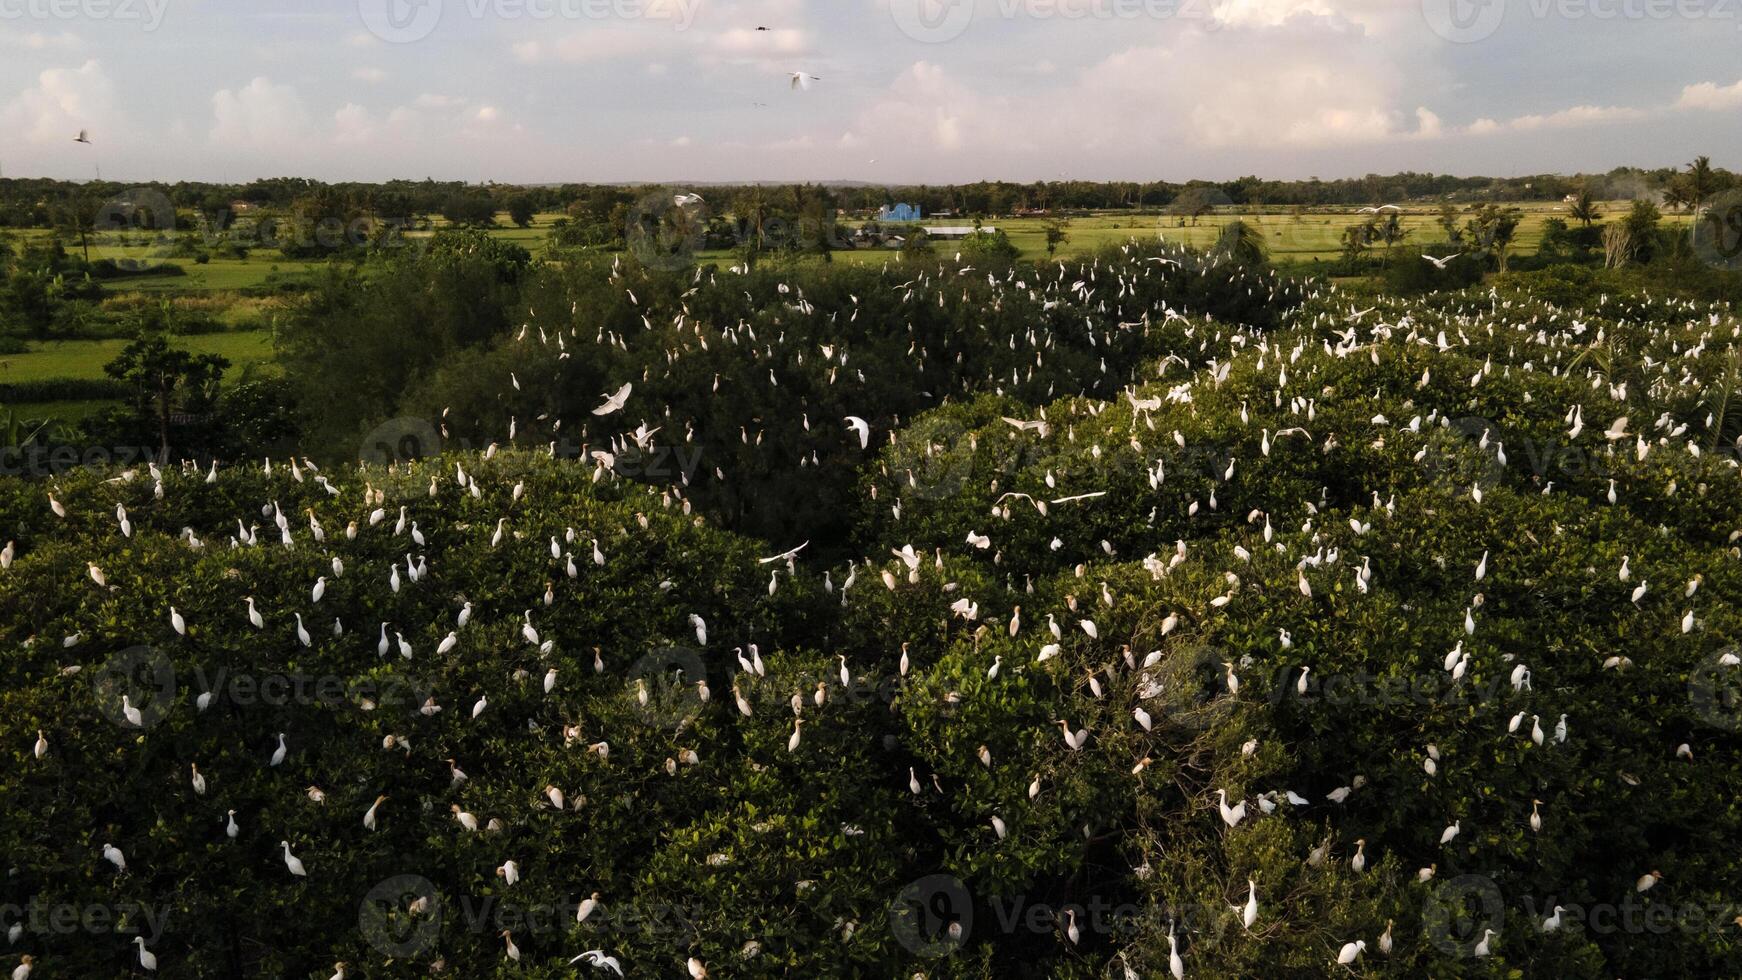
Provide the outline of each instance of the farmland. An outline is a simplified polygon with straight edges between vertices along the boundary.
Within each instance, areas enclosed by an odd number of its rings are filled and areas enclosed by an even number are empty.
[[[1156,211],[1148,213],[1107,212],[1059,217],[991,217],[984,222],[1005,232],[1020,258],[1032,261],[1047,257],[1047,226],[1063,221],[1066,239],[1055,248],[1058,257],[1083,256],[1111,245],[1159,241],[1202,249],[1213,245],[1226,225],[1238,220],[1258,233],[1274,266],[1303,274],[1333,274],[1344,251],[1344,229],[1372,218],[1373,208],[1275,208],[1223,206],[1195,217]],[[136,277],[116,286],[107,306],[167,301],[196,302],[226,328],[247,332],[248,336],[195,340],[186,345],[192,351],[222,353],[237,367],[266,365],[271,359],[270,329],[286,303],[272,300],[273,296],[294,297],[328,266],[328,258],[287,256],[272,248],[257,248],[244,258],[216,249],[201,263],[182,258],[156,258],[140,237],[124,242],[112,233],[89,237],[91,259],[145,259],[153,267],[171,266],[183,274]],[[11,356],[0,370],[0,384],[30,380],[97,379],[121,345],[107,341],[48,341]],[[550,231],[566,218],[549,212],[534,215],[526,228],[515,226],[506,213],[499,213],[487,233],[493,241],[519,246],[535,256],[563,260],[547,250]],[[1546,221],[1567,216],[1565,204],[1540,202],[1523,205],[1513,249],[1524,254],[1539,249]],[[37,398],[8,405],[30,417],[75,420],[106,404],[102,401]],[[1436,209],[1422,205],[1401,208],[1398,220],[1404,244],[1437,241],[1445,237]],[[832,261],[878,267],[903,262],[901,253],[883,247],[833,251]],[[739,260],[735,250],[701,248],[693,253],[692,260],[729,265]],[[426,230],[408,232],[403,244],[410,249],[425,247],[431,235],[451,225],[438,219]],[[55,233],[28,229],[13,236],[18,247],[47,244]],[[1600,202],[1600,211],[1611,215],[1625,212],[1628,202]],[[1669,230],[1688,219],[1671,214],[1662,220]],[[848,235],[863,223],[845,219],[840,234]],[[953,251],[949,242],[940,242],[939,251]],[[938,219],[938,223],[961,223],[963,219]]]

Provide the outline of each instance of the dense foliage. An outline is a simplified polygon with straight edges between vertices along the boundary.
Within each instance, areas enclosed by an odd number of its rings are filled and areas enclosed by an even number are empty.
[[[474,240],[381,270],[365,290],[329,283],[282,340],[321,461],[171,464],[0,482],[0,595],[3,906],[127,911],[124,931],[26,928],[12,947],[49,976],[113,976],[135,961],[138,933],[173,976],[351,976],[571,976],[570,956],[600,948],[633,976],[681,976],[692,959],[714,976],[1153,977],[1279,976],[1358,974],[1441,977],[1719,975],[1734,973],[1738,887],[1742,593],[1742,327],[1727,306],[1545,275],[1467,290],[1365,300],[1257,270],[1236,241],[1209,257],[1134,247],[1042,266],[946,257],[918,268],[656,268],[604,259],[545,269]]]

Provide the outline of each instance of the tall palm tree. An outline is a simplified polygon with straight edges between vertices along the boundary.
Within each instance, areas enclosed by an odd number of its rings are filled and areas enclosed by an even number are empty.
[[[1699,210],[1705,199],[1718,189],[1718,180],[1717,175],[1711,166],[1709,156],[1702,155],[1696,157],[1689,165],[1689,170],[1685,176],[1687,193],[1691,199],[1689,203],[1694,219],[1690,224],[1690,240],[1697,226]]]
[[[764,247],[764,225],[769,215],[771,204],[762,186],[753,184],[740,194],[734,203],[733,210],[746,227],[746,235],[742,245],[747,265],[753,268],[757,258]]]
[[[1219,255],[1228,261],[1251,267],[1262,265],[1267,259],[1267,245],[1260,230],[1242,220],[1237,219],[1222,227],[1211,254]]]
[[[1581,222],[1584,227],[1589,227],[1601,216],[1601,210],[1590,190],[1582,187],[1578,192],[1569,210],[1571,217]]]

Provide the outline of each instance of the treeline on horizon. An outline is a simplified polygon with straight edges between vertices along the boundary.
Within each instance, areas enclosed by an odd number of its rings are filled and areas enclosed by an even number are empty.
[[[1622,167],[1600,174],[1543,174],[1512,177],[1460,176],[1413,172],[1322,180],[1267,180],[1251,175],[1228,181],[1047,181],[1027,183],[1000,181],[930,185],[856,185],[820,183],[795,184],[847,211],[864,211],[895,203],[914,203],[925,211],[991,215],[1022,211],[1093,210],[1166,208],[1184,196],[1222,206],[1337,207],[1432,201],[1474,203],[1555,200],[1584,191],[1601,200],[1659,197],[1674,188],[1677,169]],[[549,185],[471,184],[460,181],[325,182],[299,177],[275,177],[242,183],[65,181],[42,178],[0,179],[0,227],[49,227],[67,204],[94,197],[107,198],[149,187],[163,193],[175,206],[217,216],[229,213],[239,201],[255,207],[283,208],[313,196],[332,196],[382,218],[447,213],[466,206],[558,212],[605,195],[632,199],[670,184],[570,183]],[[776,183],[707,185],[710,195],[730,200],[756,187],[786,186]],[[1715,168],[1723,187],[1737,184],[1735,173]]]

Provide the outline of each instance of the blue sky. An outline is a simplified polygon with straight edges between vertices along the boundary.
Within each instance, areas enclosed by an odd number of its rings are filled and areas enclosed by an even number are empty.
[[[1497,175],[1683,163],[1698,152],[1742,169],[1742,0],[812,0],[0,0],[0,165],[8,176],[237,180],[289,174],[330,179],[437,178],[512,182],[855,179],[896,182],[1058,178],[1123,179],[1343,176],[1408,169]],[[819,77],[806,91],[789,87],[796,70]],[[80,128],[91,130],[92,146],[71,141]]]

